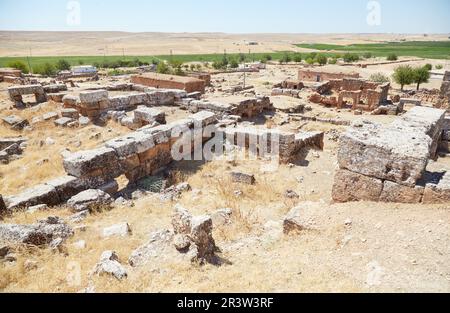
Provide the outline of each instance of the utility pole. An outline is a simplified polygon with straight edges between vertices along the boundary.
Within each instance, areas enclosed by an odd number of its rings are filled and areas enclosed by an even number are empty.
[[[27,55],[27,60],[30,73],[33,74],[33,70],[31,66],[31,62],[30,59],[32,56],[32,51],[30,46],[29,48],[30,53],[29,58]]]

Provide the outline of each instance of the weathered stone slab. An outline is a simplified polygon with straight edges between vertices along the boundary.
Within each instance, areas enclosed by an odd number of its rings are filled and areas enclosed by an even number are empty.
[[[215,114],[211,112],[206,111],[202,111],[190,116],[189,118],[192,119],[197,127],[204,127],[208,125],[214,124],[217,120],[217,118]]]
[[[113,178],[121,174],[117,172],[119,168],[119,159],[114,149],[103,147],[102,148],[74,153],[64,158],[63,165],[66,171],[69,175],[77,177],[90,176],[91,173],[96,171],[105,174],[112,175]]]
[[[366,201],[371,201],[378,202],[383,188],[383,183],[380,179],[373,178],[342,169],[336,173],[332,193],[332,197],[334,201],[339,202]]]
[[[135,119],[144,122],[148,124],[155,122],[162,124],[166,124],[165,112],[152,108],[145,107],[143,106],[139,106],[134,112]]]
[[[408,186],[414,187],[416,183],[422,176],[425,170],[428,161],[431,144],[431,138],[424,133],[419,131],[415,131],[411,128],[401,129],[377,124],[367,121],[362,121],[354,123],[341,137],[338,155],[339,165],[341,169],[347,169],[353,172],[384,180],[390,180]]]
[[[74,119],[66,117],[62,117],[54,121],[55,126],[62,127],[68,127],[69,124],[75,121]]]
[[[238,183],[243,183],[245,184],[254,185],[256,181],[255,176],[251,174],[240,172],[236,172],[236,171],[230,173],[232,181]]]
[[[80,101],[79,97],[72,95],[65,95],[62,100],[66,108],[72,108],[76,107],[79,101]]]
[[[106,90],[97,90],[93,91],[87,91],[81,92],[79,96],[81,104],[82,103],[94,103],[102,101],[107,101],[108,99],[108,91]]]
[[[5,117],[1,118],[3,122],[9,125],[12,129],[17,130],[21,130],[27,126],[29,125],[29,124],[28,120],[22,118],[14,115],[12,115]]]
[[[383,190],[380,197],[380,202],[404,203],[420,203],[424,192],[424,187],[417,185],[415,187],[411,187],[397,184],[397,183],[386,181],[385,180]]]
[[[6,149],[7,148],[14,144],[20,145],[25,142],[28,141],[28,138],[24,137],[7,137],[5,138],[0,138],[0,150]]]
[[[82,192],[70,198],[67,204],[74,212],[81,212],[86,210],[93,211],[107,207],[109,207],[113,201],[109,194],[106,193],[101,190],[91,189]]]
[[[45,183],[54,188],[58,195],[61,202],[65,202],[72,197],[87,188],[87,187],[84,181],[78,178],[71,176],[63,176],[52,180]]]
[[[26,190],[19,194],[8,198],[8,209],[13,210],[15,209],[26,208],[33,206],[42,204],[46,204],[49,206],[57,205],[61,202],[57,192],[55,188],[49,185],[43,184],[42,185],[38,185]]]
[[[71,108],[67,108],[62,110],[61,111],[61,116],[66,118],[77,119],[79,118],[79,112],[75,109]]]

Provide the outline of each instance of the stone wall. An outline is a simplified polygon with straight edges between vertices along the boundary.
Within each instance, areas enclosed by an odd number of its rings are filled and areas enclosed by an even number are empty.
[[[139,84],[150,87],[159,88],[174,89],[178,89],[185,90],[187,93],[198,92],[204,93],[206,85],[204,80],[199,79],[191,77],[187,77],[171,75],[152,73],[147,73],[139,75],[132,75],[131,82],[135,84]]]
[[[9,96],[11,101],[13,101],[16,107],[22,107],[26,104],[24,104],[22,96],[27,95],[34,95],[36,99],[36,102],[39,103],[46,102],[47,98],[46,93],[44,89],[41,85],[27,85],[23,86],[13,86],[8,88],[8,90]]]
[[[224,137],[229,145],[236,146],[242,148],[249,149],[260,156],[266,157],[271,156],[279,157],[279,161],[284,164],[292,162],[298,159],[300,152],[304,149],[318,149],[323,150],[324,144],[324,132],[301,132],[296,134],[291,132],[286,132],[274,129],[247,127],[227,127],[222,130],[224,133]],[[279,140],[278,155],[274,155],[275,151],[272,151],[272,142],[278,140]]]
[[[434,157],[443,131],[445,111],[422,107],[417,107],[388,125],[377,124],[369,121],[357,121],[341,136],[338,154],[339,169],[336,174],[332,195],[335,202],[363,201],[402,202],[406,203],[435,202],[450,202],[450,184],[447,184],[448,180],[442,180],[447,174],[436,180],[437,176],[426,172],[429,157]]]
[[[314,71],[307,69],[300,69],[298,72],[298,80],[300,81],[319,82],[348,78],[356,78],[356,79],[360,77],[358,73],[335,73],[320,71]]]

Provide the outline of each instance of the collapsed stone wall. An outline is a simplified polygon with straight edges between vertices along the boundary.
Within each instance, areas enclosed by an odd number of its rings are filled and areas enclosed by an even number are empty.
[[[180,102],[181,107],[193,113],[203,110],[212,111],[220,116],[229,115],[237,115],[241,117],[246,117],[251,118],[266,111],[270,111],[274,110],[273,104],[271,102],[269,97],[263,96],[245,99],[234,101],[227,103],[205,100],[196,100],[192,98],[185,98]]]
[[[72,108],[77,109],[80,114],[94,120],[98,119],[101,115],[113,111],[126,111],[135,110],[139,105],[147,106],[170,105],[174,105],[176,101],[188,96],[186,92],[181,90],[160,90],[145,88],[143,92],[134,94],[114,96],[110,97],[107,90],[94,90],[81,92],[79,96],[68,95],[64,96],[62,100],[65,108]]]
[[[157,88],[178,89],[185,90],[187,93],[198,92],[204,93],[206,84],[204,80],[199,79],[192,77],[185,77],[181,76],[171,75],[152,73],[147,73],[140,75],[131,75],[131,83]]]
[[[89,150],[64,155],[63,165],[67,175],[46,183],[35,186],[17,195],[3,198],[9,210],[14,210],[41,204],[52,206],[60,204],[66,201],[83,190],[98,189],[113,193],[117,192],[118,186],[114,179],[124,174],[131,183],[150,175],[154,175],[173,161],[172,152],[173,145],[180,137],[181,131],[190,132],[195,127],[204,127],[216,123],[216,116],[210,112],[202,111],[184,120],[177,121],[170,124],[153,127],[145,127],[137,131],[106,142],[104,146]],[[198,143],[195,141],[191,144],[194,150]]]
[[[335,202],[364,201],[370,201],[416,203],[431,203],[450,202],[450,186],[448,176],[445,172],[436,180],[439,174],[425,172],[430,157],[435,159],[437,152],[437,148],[441,139],[444,123],[445,111],[422,107],[415,107],[406,114],[388,125],[377,124],[369,121],[359,121],[355,123],[341,136],[338,154],[339,169],[336,174],[332,195]]]

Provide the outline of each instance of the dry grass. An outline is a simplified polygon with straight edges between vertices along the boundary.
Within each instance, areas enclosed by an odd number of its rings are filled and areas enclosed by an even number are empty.
[[[81,150],[91,149],[101,145],[105,141],[129,132],[129,130],[113,122],[106,127],[99,127],[92,125],[82,128],[72,130],[55,127],[52,121],[35,124],[32,131],[24,132],[13,131],[4,124],[0,124],[0,137],[9,137],[24,136],[28,138],[28,145],[23,154],[21,159],[14,161],[7,165],[0,165],[0,194],[11,195],[33,186],[47,181],[65,174],[62,164],[61,152],[65,149],[69,149],[73,152]],[[30,108],[22,111],[10,110],[3,110],[1,114],[3,116],[14,114],[31,121],[33,117],[40,116],[48,112],[59,112],[61,108],[60,104],[49,102],[34,108]],[[44,142],[47,138],[52,138],[56,143],[52,145],[48,145]]]

